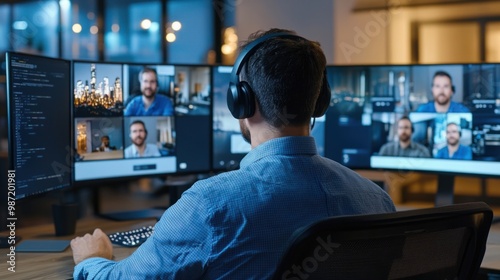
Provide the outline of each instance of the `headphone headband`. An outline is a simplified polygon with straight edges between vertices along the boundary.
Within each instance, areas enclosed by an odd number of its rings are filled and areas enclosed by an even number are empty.
[[[284,38],[291,38],[308,40],[300,36],[291,33],[283,32],[278,33],[274,33],[268,34],[254,40],[247,45],[242,49],[235,62],[232,70],[231,77],[231,82],[236,83],[240,82],[238,81],[239,75],[245,64],[251,56],[258,48],[259,45],[263,43],[269,39],[277,37]]]

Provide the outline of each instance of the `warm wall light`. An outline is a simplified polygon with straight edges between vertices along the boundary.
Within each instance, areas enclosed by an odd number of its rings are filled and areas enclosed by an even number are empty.
[[[229,34],[227,37],[227,41],[231,43],[236,43],[238,42],[238,38],[237,34]]]
[[[172,22],[171,26],[174,31],[178,31],[182,28],[182,24],[178,21],[173,21],[175,22]]]
[[[91,26],[90,29],[90,33],[95,35],[96,34],[98,33],[98,27],[96,26]]]
[[[238,36],[234,27],[228,27],[224,29],[223,36],[223,45],[221,46],[222,58],[223,63],[231,64],[234,63],[237,47],[238,49]]]
[[[113,24],[112,24],[111,28],[112,32],[116,33],[119,32],[120,28],[119,24],[115,24],[117,23]]]
[[[232,46],[228,44],[223,44],[221,48],[221,50],[222,54],[227,55],[231,54],[234,50]]]
[[[82,30],[82,26],[80,24],[76,23],[77,24],[73,24],[72,29],[73,32],[76,33],[80,33]]]
[[[224,55],[228,55],[233,54],[236,50],[237,49],[238,37],[234,28],[233,27],[229,27],[225,29],[224,33],[224,37],[223,39],[224,43],[221,48],[221,50]]]
[[[172,43],[170,42],[174,42],[176,39],[176,35],[173,33],[167,33],[166,37],[166,41]]]
[[[151,20],[147,19],[143,19],[145,20],[142,20],[140,24],[141,28],[146,30],[150,28],[151,26],[151,22],[152,24]]]

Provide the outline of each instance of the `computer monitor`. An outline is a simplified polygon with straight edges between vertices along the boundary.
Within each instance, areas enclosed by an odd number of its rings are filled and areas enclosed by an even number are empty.
[[[76,184],[84,184],[85,182],[112,181],[149,176],[162,176],[170,174],[188,174],[209,172],[211,167],[210,157],[211,125],[211,67],[201,65],[149,65],[76,61],[73,63],[74,75],[73,79],[74,87],[74,145],[76,153],[74,167],[74,179]],[[152,95],[154,95],[154,103],[148,101]],[[156,72],[157,82],[151,81],[154,77]]]
[[[326,114],[325,155],[349,167],[357,169],[376,169],[431,172],[439,175],[440,182],[436,204],[442,204],[439,194],[444,189],[444,204],[451,203],[453,175],[465,175],[491,177],[500,176],[500,150],[498,145],[500,138],[500,98],[498,84],[500,80],[500,64],[450,64],[446,65],[383,65],[361,66],[328,66],[327,74],[332,90],[331,108]],[[398,140],[405,138],[411,139],[411,149],[403,149]],[[403,127],[405,122],[409,128],[406,132]],[[448,106],[448,98],[453,102]],[[401,118],[409,120],[400,122]]]
[[[7,95],[9,152],[10,170],[15,172],[16,183],[15,198],[19,199],[59,189],[66,189],[71,187],[71,113],[69,92],[71,87],[71,61],[12,52],[8,52],[6,56],[7,66]]]
[[[227,106],[227,95],[232,66],[213,66],[213,76],[212,80],[213,88],[213,160],[212,164],[215,171],[225,171],[239,168],[239,164],[241,160],[251,149],[250,144],[245,141],[242,136],[238,120],[232,116]],[[324,149],[325,117],[324,116],[314,120],[314,126],[312,127],[311,134],[315,139],[318,152],[320,155],[324,155]]]
[[[16,212],[15,204],[17,200],[32,197],[45,197],[41,194],[58,191],[68,190],[72,185],[71,117],[71,61],[14,52],[7,52],[6,56],[7,68],[7,100],[8,122],[8,149],[9,165],[7,191],[8,191],[7,204],[13,208],[9,212],[9,217],[15,224]],[[74,215],[72,222],[73,231],[78,208],[72,207]],[[55,220],[56,235],[60,226],[59,221]],[[61,217],[61,211],[55,211],[53,217]],[[35,242],[35,247],[44,242]]]

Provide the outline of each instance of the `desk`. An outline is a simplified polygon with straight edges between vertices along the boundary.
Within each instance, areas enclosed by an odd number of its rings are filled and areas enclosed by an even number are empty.
[[[16,253],[16,272],[14,273],[7,270],[8,267],[6,254],[10,252],[6,249],[0,249],[0,279],[68,279],[72,277],[74,265],[71,248],[67,248],[64,252],[56,253],[28,253],[20,252]],[[40,226],[24,228],[16,230],[16,234],[23,237],[23,239],[48,239],[69,240],[76,236],[80,236],[86,233],[91,233],[97,226],[107,233],[111,233],[154,224],[155,220],[128,221],[122,222],[112,221],[95,218],[87,218],[78,222],[75,236],[54,237],[54,228],[52,224]],[[489,236],[487,249],[481,267],[483,273],[491,273],[500,274],[500,224],[493,224]],[[119,260],[123,259],[130,255],[135,249],[114,245],[114,259]],[[2,235],[7,235],[7,232],[1,232]]]
[[[72,256],[72,250],[68,247],[64,252],[56,253],[36,253],[16,252],[16,263],[15,272],[8,271],[7,256],[9,249],[0,249],[0,279],[67,279],[72,278],[74,264]],[[21,236],[23,240],[34,239],[43,239],[70,240],[76,236],[81,236],[87,233],[91,233],[97,226],[105,232],[109,234],[117,231],[122,231],[143,226],[152,225],[157,221],[153,219],[147,220],[118,222],[95,218],[86,218],[77,222],[76,235],[56,237],[54,234],[54,226],[51,224],[33,227],[20,228],[16,230],[16,235]],[[120,260],[126,258],[136,249],[114,245],[114,254],[115,260]],[[1,232],[0,234],[4,236],[9,234],[6,232]]]
[[[491,226],[488,238],[488,242],[486,252],[481,265],[481,269],[485,272],[495,273],[496,275],[500,275],[500,223],[495,223]]]

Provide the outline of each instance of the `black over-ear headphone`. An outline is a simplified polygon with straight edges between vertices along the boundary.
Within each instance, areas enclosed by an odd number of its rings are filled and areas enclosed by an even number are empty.
[[[240,81],[239,76],[244,65],[263,42],[271,38],[279,37],[282,38],[288,38],[298,40],[308,40],[300,36],[290,33],[283,32],[279,33],[274,33],[265,35],[251,42],[243,48],[236,60],[232,70],[227,96],[227,105],[229,110],[233,116],[238,119],[242,119],[250,117],[255,113],[255,95],[249,84],[245,81]],[[312,117],[319,117],[325,114],[329,106],[331,95],[330,88],[326,76],[326,68],[323,75],[323,81]]]

